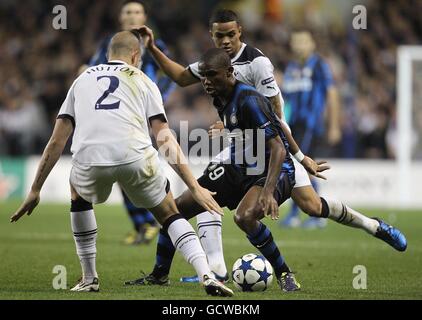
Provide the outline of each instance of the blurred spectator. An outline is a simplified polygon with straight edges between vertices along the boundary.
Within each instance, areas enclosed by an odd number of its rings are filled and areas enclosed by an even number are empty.
[[[396,93],[396,52],[399,44],[422,44],[422,0],[404,0],[388,1],[374,0],[365,2],[368,12],[368,30],[356,31],[348,28],[349,22],[317,6],[316,1],[303,1],[294,12],[283,11],[282,20],[278,17],[272,20],[262,7],[255,4],[265,1],[230,1],[146,0],[150,14],[149,21],[154,22],[157,35],[165,41],[176,61],[188,64],[199,58],[204,51],[212,46],[208,30],[207,20],[212,8],[222,2],[245,14],[250,23],[245,23],[244,39],[261,50],[272,60],[279,78],[291,56],[288,44],[290,31],[298,24],[310,26],[317,36],[318,49],[330,64],[343,101],[343,145],[336,157],[358,157],[387,158],[396,156],[390,141],[395,141]],[[103,1],[65,0],[60,3],[67,8],[68,30],[54,30],[51,23],[53,18],[52,9],[57,3],[52,0],[29,0],[23,1],[1,0],[0,5],[0,61],[2,68],[0,75],[0,155],[21,155],[41,152],[45,138],[50,133],[55,116],[81,64],[86,63],[103,37],[117,28],[116,13],[123,1]],[[202,89],[199,85],[191,88],[177,89],[166,103],[169,119],[173,128],[178,129],[181,120],[188,120],[190,128],[206,127],[217,119],[217,115],[210,107],[210,102],[203,97]],[[252,12],[244,9],[254,4]]]

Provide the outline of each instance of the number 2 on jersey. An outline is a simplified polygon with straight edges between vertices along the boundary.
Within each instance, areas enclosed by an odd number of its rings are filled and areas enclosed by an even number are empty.
[[[95,105],[95,109],[98,110],[107,110],[118,109],[120,104],[120,101],[110,104],[103,104],[102,102],[111,94],[115,92],[119,85],[119,80],[117,77],[113,76],[100,76],[97,78],[97,82],[103,78],[108,78],[110,81],[109,87],[97,101]]]

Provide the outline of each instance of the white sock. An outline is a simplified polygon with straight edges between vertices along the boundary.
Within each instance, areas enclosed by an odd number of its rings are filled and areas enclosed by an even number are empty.
[[[221,216],[212,214],[208,212],[203,212],[197,216],[197,225],[198,235],[202,245],[207,257],[209,265],[212,271],[219,276],[223,277],[227,274],[227,270],[224,258],[222,240],[222,222]]]
[[[169,224],[167,231],[171,239],[173,244],[178,251],[182,254],[186,261],[192,265],[196,271],[198,275],[201,282],[202,282],[204,275],[214,278],[207,262],[206,256],[204,251],[196,234],[189,222],[180,215]]]
[[[328,218],[339,223],[352,227],[359,228],[364,230],[370,234],[375,235],[376,232],[379,226],[379,222],[377,220],[369,218],[362,214],[341,203],[340,201],[323,197],[328,204],[329,212]]]
[[[97,225],[93,209],[84,211],[71,212],[71,224],[75,242],[77,254],[80,260],[83,274],[83,281],[88,283],[92,282],[95,277],[98,277],[96,270],[96,249]]]

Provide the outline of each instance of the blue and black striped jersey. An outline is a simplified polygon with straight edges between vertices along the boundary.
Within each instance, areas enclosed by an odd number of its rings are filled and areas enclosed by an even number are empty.
[[[265,172],[267,174],[270,155],[270,150],[266,147],[266,142],[278,135],[281,139],[287,152],[286,157],[282,166],[282,173],[287,173],[292,184],[294,184],[294,165],[289,153],[289,144],[283,132],[278,119],[272,110],[271,104],[269,100],[261,94],[253,87],[237,81],[234,91],[230,100],[227,104],[222,105],[218,98],[214,99],[214,104],[218,110],[220,117],[224,123],[226,129],[230,131],[232,139],[231,148],[231,162],[245,174],[247,168],[251,169],[258,164],[254,163],[249,163],[245,160],[252,158],[246,154],[252,152],[254,156],[259,156],[255,153],[262,149],[262,145],[257,145],[260,141],[256,136],[252,137],[245,136],[250,133],[249,129],[253,130],[255,135],[259,132],[264,135],[265,153]],[[237,145],[235,139],[242,139],[244,144],[240,151]],[[243,159],[243,163],[238,163],[238,159]],[[239,152],[244,153],[239,158]]]
[[[312,54],[303,66],[293,61],[289,63],[285,71],[283,82],[282,91],[285,102],[290,108],[289,126],[303,125],[314,134],[321,135],[324,131],[324,113],[326,105],[327,93],[328,88],[334,84],[332,74],[329,66],[318,54]]]

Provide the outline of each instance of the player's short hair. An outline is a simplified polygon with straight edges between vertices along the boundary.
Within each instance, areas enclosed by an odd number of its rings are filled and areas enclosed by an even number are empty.
[[[139,47],[139,41],[142,41],[138,30],[132,30],[130,31],[124,31],[116,33],[113,37],[109,45],[108,52],[108,56],[115,55],[129,55],[133,52],[132,50]],[[134,43],[135,37],[138,42]],[[131,34],[131,36],[128,35]]]
[[[313,31],[309,28],[305,26],[297,26],[291,30],[291,35],[295,33],[309,33],[312,38],[315,38],[315,35]]]
[[[218,10],[214,11],[209,20],[209,27],[211,28],[214,23],[223,23],[235,21],[239,26],[240,22],[240,21],[237,14],[234,11],[226,9],[216,9]]]
[[[230,57],[226,51],[220,48],[211,48],[203,54],[200,60],[200,64],[205,64],[209,66],[211,66],[215,68],[229,68],[231,65],[231,61]]]
[[[121,6],[121,9],[124,9],[122,8],[128,4],[133,3],[135,3],[140,4],[143,8],[144,9],[144,13],[147,15],[149,10],[148,10],[147,6],[144,1],[136,0],[127,0],[123,2]]]

